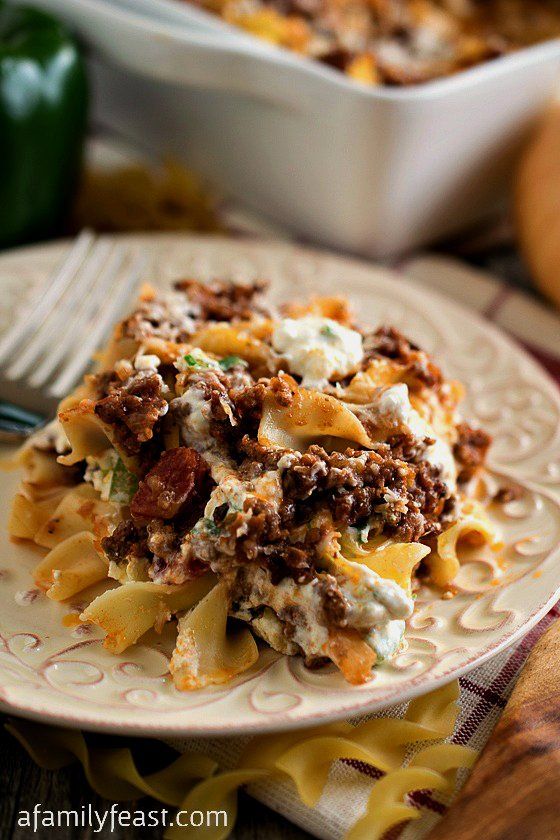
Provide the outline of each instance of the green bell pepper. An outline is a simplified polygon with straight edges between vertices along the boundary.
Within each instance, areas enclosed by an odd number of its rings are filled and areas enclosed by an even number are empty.
[[[87,83],[84,63],[76,44],[64,26],[48,14],[33,8],[6,5],[0,0],[0,248],[49,237],[57,233],[68,209],[79,173],[86,127],[87,107]]]

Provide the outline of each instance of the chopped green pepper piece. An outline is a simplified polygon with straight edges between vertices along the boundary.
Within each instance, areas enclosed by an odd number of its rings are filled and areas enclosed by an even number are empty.
[[[239,365],[243,367],[247,367],[248,363],[246,361],[235,355],[229,355],[220,360],[219,363],[220,367],[225,371],[229,370],[237,365]]]
[[[190,367],[197,367],[204,368],[209,366],[201,360],[197,359],[191,354],[185,354],[184,359]]]
[[[114,468],[111,483],[109,494],[109,499],[120,504],[128,504],[138,489],[138,479],[133,473],[129,471],[120,458],[119,458]]]

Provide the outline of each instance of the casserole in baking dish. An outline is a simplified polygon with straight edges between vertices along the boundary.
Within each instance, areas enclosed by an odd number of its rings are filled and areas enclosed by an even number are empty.
[[[399,0],[183,0],[217,15],[228,23],[264,40],[326,64],[365,84],[412,85],[449,75],[560,35],[560,5],[554,0]]]
[[[358,85],[339,72],[236,31],[219,20],[187,4],[148,0],[120,0],[123,5],[97,0],[41,0],[77,29],[89,45],[96,87],[97,120],[147,147],[176,154],[237,198],[303,238],[368,256],[389,257],[455,232],[491,213],[502,199],[515,154],[528,129],[553,92],[560,65],[560,41],[556,39],[523,49],[444,79],[405,88]]]

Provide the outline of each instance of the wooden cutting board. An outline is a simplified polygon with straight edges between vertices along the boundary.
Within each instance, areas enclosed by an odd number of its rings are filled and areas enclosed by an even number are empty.
[[[501,718],[460,795],[447,814],[429,836],[429,840],[560,840],[560,621],[557,621],[537,643],[526,664]]]

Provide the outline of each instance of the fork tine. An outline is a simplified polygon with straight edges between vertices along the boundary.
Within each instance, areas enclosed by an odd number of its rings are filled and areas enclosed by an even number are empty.
[[[9,354],[30,332],[34,332],[42,325],[72,279],[82,262],[94,239],[94,235],[89,230],[84,230],[79,236],[62,263],[48,281],[46,285],[42,284],[27,306],[14,326],[0,341],[0,365],[6,360]]]
[[[81,306],[80,300],[87,296],[86,274],[88,283],[96,277],[106,258],[111,246],[105,241],[99,241],[95,245],[83,264],[78,268],[67,287],[60,303],[49,315],[41,326],[28,341],[25,347],[14,362],[5,372],[6,379],[20,379],[27,375],[34,365],[42,356],[47,360],[53,355],[57,355],[57,347],[60,337],[68,334],[68,325],[73,323],[76,308]]]
[[[113,288],[113,296],[107,298],[107,307],[98,311],[95,323],[88,332],[78,351],[73,355],[68,364],[62,371],[48,390],[50,396],[61,398],[70,390],[86,366],[95,350],[111,325],[122,311],[132,292],[133,288],[137,286],[146,264],[146,256],[141,253],[136,256],[129,271],[123,274],[117,286]],[[118,267],[116,273],[112,271],[111,280],[118,274]]]
[[[92,254],[86,261],[80,275],[78,284],[72,287],[72,292],[86,291],[71,320],[67,315],[71,315],[69,306],[57,313],[58,317],[50,325],[49,334],[38,348],[43,351],[43,359],[27,378],[28,384],[37,388],[43,386],[70,350],[77,336],[82,335],[93,312],[107,289],[111,274],[106,270],[101,270],[106,263],[112,246],[108,240],[100,240],[95,246]],[[63,329],[71,321],[72,329]],[[13,372],[13,366],[8,372],[9,377]],[[24,370],[16,372],[20,375],[24,375]],[[56,336],[56,344],[51,340]],[[48,343],[49,349],[45,352]]]

